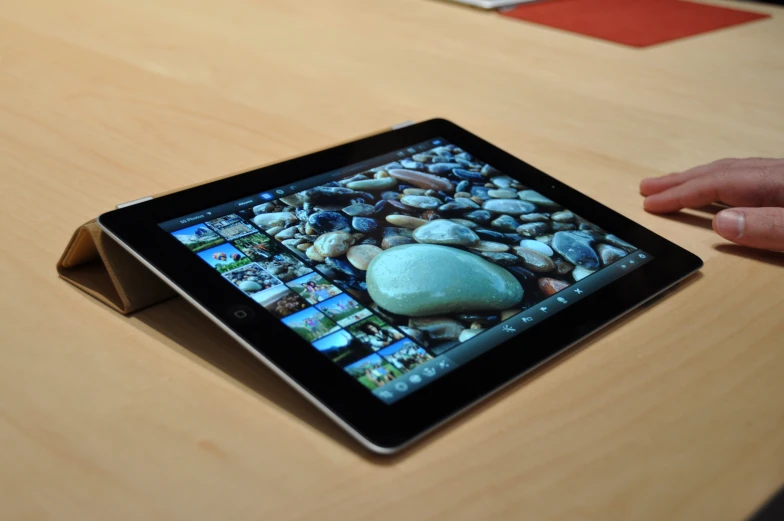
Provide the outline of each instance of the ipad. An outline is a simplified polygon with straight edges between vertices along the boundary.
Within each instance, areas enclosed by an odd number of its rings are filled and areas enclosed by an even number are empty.
[[[450,122],[438,119],[391,131],[295,159],[126,206],[99,216],[99,223],[106,232],[212,320],[369,449],[381,453],[394,452],[702,267],[698,257]]]

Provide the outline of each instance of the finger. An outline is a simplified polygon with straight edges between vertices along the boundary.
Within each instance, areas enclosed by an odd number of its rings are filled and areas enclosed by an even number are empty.
[[[763,206],[784,206],[784,176],[774,174],[767,167],[755,167],[742,170],[733,170],[707,174],[647,197],[644,201],[644,209],[654,213],[669,213],[685,208],[698,208],[715,202],[719,202],[732,206],[754,207]]]
[[[691,168],[682,172],[673,173],[658,177],[652,177],[643,179],[640,184],[640,193],[646,196],[655,194],[681,184],[687,181],[701,176],[707,174],[720,171],[727,168],[737,160],[728,158]]]
[[[769,167],[781,161],[776,159],[760,158],[750,158],[740,159],[728,158],[692,168],[683,172],[675,173],[659,177],[646,178],[641,181],[640,188],[640,193],[646,196],[656,194],[690,180],[709,174],[718,173],[723,171],[738,170]]]
[[[715,217],[713,223],[714,230],[721,236],[740,245],[777,251],[784,251],[784,208],[734,208],[719,212]]]

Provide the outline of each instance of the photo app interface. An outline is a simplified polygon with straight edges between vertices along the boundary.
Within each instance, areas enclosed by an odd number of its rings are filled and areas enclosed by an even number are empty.
[[[225,280],[252,299],[380,399],[390,404],[646,263],[649,255],[443,139],[435,139],[376,158],[163,223],[161,227],[222,275]]]

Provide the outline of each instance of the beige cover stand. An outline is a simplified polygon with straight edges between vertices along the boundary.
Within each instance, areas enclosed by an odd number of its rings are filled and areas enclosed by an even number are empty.
[[[57,265],[57,270],[60,277],[121,313],[125,315],[175,296],[175,292],[142,264],[102,231],[96,221],[92,220],[81,226],[76,230]]]
[[[125,315],[175,296],[175,292],[142,264],[103,232],[95,220],[91,220],[76,230],[57,265],[57,270],[60,277],[121,313]],[[155,195],[157,197],[202,184],[196,184]],[[377,134],[376,132],[332,145],[335,146]],[[411,125],[413,121],[407,121],[391,127],[392,130]],[[243,170],[213,179],[209,182],[239,174],[250,170]]]

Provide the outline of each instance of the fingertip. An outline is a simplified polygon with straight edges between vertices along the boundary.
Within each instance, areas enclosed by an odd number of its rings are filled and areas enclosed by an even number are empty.
[[[667,182],[666,177],[650,177],[642,180],[640,184],[640,190],[641,194],[647,196],[655,194],[660,192],[664,190],[669,186]]]
[[[678,184],[676,174],[670,174],[660,177],[651,177],[643,179],[640,183],[640,193],[643,195],[648,196],[660,193]]]
[[[760,208],[736,208],[720,211],[714,219],[714,230],[722,237],[743,246],[776,251],[784,251],[784,208],[770,207]]]
[[[641,181],[639,186],[640,194],[645,196],[650,195],[653,191],[653,187],[655,184],[655,178],[646,178]]]
[[[713,228],[716,233],[722,237],[731,241],[735,241],[743,236],[745,227],[745,217],[742,212],[732,209],[726,209],[716,214],[713,220]]]
[[[646,197],[643,202],[643,208],[647,211],[653,213],[668,213],[672,211],[669,207],[665,205],[665,202],[662,197],[659,197],[657,193]]]

